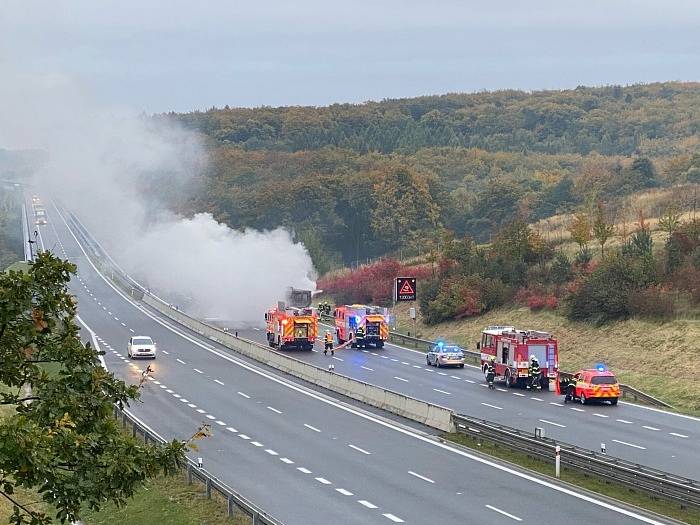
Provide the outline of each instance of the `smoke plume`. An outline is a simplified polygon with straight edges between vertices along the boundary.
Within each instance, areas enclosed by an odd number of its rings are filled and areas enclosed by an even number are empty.
[[[283,298],[287,287],[314,289],[312,262],[305,248],[292,240],[290,233],[282,229],[266,232],[232,230],[204,212],[187,218],[176,215],[165,206],[165,197],[182,197],[182,193],[196,191],[196,181],[207,163],[205,150],[196,135],[162,119],[157,120],[137,115],[127,110],[98,108],[66,78],[52,78],[33,82],[28,86],[6,84],[0,88],[0,112],[3,116],[0,132],[0,147],[39,147],[49,152],[50,162],[37,177],[37,184],[75,213],[121,266],[135,277],[165,298],[185,298],[182,306],[199,315],[227,319],[239,324],[261,323],[264,310]]]

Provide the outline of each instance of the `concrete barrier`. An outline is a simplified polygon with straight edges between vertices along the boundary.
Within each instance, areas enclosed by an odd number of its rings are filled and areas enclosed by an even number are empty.
[[[367,404],[424,424],[442,431],[449,432],[455,431],[452,410],[417,399],[339,374],[335,373],[283,354],[256,342],[243,339],[199,320],[162,302],[148,294],[144,294],[142,301],[171,319],[202,335],[219,343],[236,352],[301,379]]]

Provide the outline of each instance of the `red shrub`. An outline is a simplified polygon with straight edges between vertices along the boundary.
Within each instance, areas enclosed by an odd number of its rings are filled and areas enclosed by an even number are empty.
[[[520,288],[515,295],[515,301],[519,304],[526,304],[531,310],[535,311],[543,309],[548,309],[553,310],[557,308],[559,304],[558,298],[552,293],[546,292],[540,289],[526,288]]]

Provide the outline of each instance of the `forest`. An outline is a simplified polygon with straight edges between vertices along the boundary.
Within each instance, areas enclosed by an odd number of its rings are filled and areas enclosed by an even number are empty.
[[[448,95],[324,107],[224,108],[180,114],[172,113],[152,116],[157,120],[174,121],[202,135],[210,160],[193,194],[170,204],[185,215],[206,210],[235,229],[287,227],[306,245],[320,274],[344,265],[355,265],[387,254],[404,257],[436,250],[445,234],[468,235],[478,243],[491,242],[503,227],[516,219],[528,223],[600,204],[613,211],[620,200],[642,190],[700,183],[700,83],[659,83],[655,84],[535,92],[505,91]]]

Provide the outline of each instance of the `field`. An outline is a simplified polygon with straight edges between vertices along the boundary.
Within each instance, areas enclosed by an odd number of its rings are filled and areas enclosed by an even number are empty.
[[[477,318],[448,322],[429,327],[417,320],[416,329],[420,337],[431,339],[442,338],[464,345],[467,349],[474,350],[482,329],[488,325],[513,325],[519,328],[544,330],[553,333],[558,339],[562,370],[574,370],[601,362],[609,366],[618,376],[621,382],[631,385],[669,403],[681,411],[693,414],[700,414],[700,398],[696,381],[700,374],[700,320],[680,319],[662,323],[631,319],[599,327],[569,321],[557,313],[545,311],[533,313],[527,307],[495,310]],[[395,310],[400,328],[414,332],[408,313],[408,306],[400,305]]]

